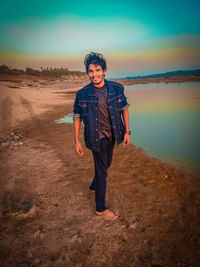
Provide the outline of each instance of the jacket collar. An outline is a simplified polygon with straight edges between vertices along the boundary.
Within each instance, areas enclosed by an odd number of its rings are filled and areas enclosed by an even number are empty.
[[[108,95],[113,95],[114,93],[114,91],[110,83],[110,81],[109,81],[105,79],[104,78],[107,87],[108,93]],[[90,82],[89,87],[89,95],[92,96],[96,96],[95,90],[92,82],[91,84]]]

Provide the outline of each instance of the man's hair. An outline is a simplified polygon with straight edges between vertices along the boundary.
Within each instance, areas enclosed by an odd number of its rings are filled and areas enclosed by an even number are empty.
[[[107,69],[106,65],[106,61],[101,53],[92,52],[88,54],[85,57],[84,63],[86,68],[86,72],[88,73],[89,66],[90,64],[99,65],[101,66],[103,70]]]

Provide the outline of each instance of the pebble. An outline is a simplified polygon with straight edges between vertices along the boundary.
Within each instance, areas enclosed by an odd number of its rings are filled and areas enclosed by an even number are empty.
[[[34,238],[39,237],[42,239],[44,238],[44,233],[39,230],[38,230],[34,232],[33,235]]]
[[[77,234],[73,236],[71,240],[73,242],[78,240],[78,235]]]
[[[134,224],[129,225],[130,228],[135,229],[138,225],[140,223],[136,222],[132,223]]]
[[[38,230],[34,232],[33,237],[35,238],[39,236],[40,236],[40,230]]]

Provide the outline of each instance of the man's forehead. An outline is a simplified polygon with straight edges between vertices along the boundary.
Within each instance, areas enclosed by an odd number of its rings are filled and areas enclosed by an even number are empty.
[[[90,64],[89,66],[89,70],[102,69],[101,65],[97,64]]]

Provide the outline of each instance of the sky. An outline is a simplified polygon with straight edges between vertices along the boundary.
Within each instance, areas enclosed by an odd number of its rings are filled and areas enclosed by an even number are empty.
[[[54,1],[48,0],[28,0],[1,0],[0,19],[0,65],[4,64],[8,66],[20,68],[30,67],[39,69],[43,67],[66,67],[71,70],[84,70],[84,56],[92,51],[102,53],[107,61],[108,68],[107,75],[111,77],[120,77],[142,75],[165,72],[180,69],[195,69],[200,68],[200,21],[199,16],[200,0],[171,0],[167,1],[161,0],[126,0],[122,1],[114,0],[89,1],[73,0],[75,1],[61,0]]]

